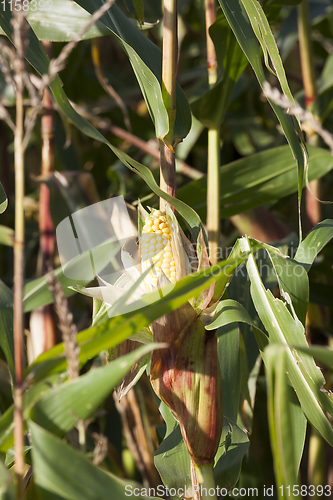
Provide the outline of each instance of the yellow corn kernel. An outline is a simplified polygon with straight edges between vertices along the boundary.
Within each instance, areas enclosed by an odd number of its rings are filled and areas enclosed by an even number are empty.
[[[142,271],[144,271],[156,262],[154,269],[150,271],[153,283],[156,285],[161,269],[170,281],[175,282],[177,278],[176,268],[171,246],[171,226],[165,214],[158,210],[149,216],[146,220],[142,230],[142,235],[140,241],[140,247]]]

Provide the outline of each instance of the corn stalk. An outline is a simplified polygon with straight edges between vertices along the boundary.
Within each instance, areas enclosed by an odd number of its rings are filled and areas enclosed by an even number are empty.
[[[309,17],[308,0],[302,0],[298,7],[298,22],[299,44],[302,75],[303,85],[305,93],[305,102],[307,110],[311,110],[313,104],[317,97],[316,81],[315,76],[315,72],[311,39],[311,30]],[[306,193],[306,206],[308,230],[320,222],[321,218],[320,201],[320,185],[319,180],[314,180],[309,183],[310,191]],[[318,146],[318,136],[314,131],[309,128],[306,132],[307,142],[314,146]],[[311,195],[311,191],[316,196]]]
[[[176,74],[178,46],[177,27],[177,0],[164,0],[164,7],[163,45],[162,68],[162,93],[164,104],[166,108],[169,120],[169,130],[167,136],[160,143],[161,160],[160,169],[160,186],[162,190],[175,197],[176,189],[175,166],[174,139],[174,125],[176,117]],[[165,202],[161,197],[160,202],[161,211],[165,209]]]
[[[24,149],[23,145],[24,127],[24,107],[23,103],[24,77],[24,57],[25,49],[24,28],[25,18],[22,12],[15,11],[13,19],[14,37],[17,53],[15,64],[16,104],[16,123],[14,135],[14,156],[15,178],[15,228],[14,251],[14,334],[15,368],[14,413],[14,435],[15,469],[17,483],[16,500],[23,499],[24,453],[23,397],[24,367],[24,356],[23,352],[24,340],[23,297],[24,275],[24,237],[25,233],[24,212]]]
[[[213,265],[217,263],[218,259],[218,254],[220,231],[220,202],[219,204],[220,192],[219,167],[220,167],[220,125],[209,126],[208,133],[207,186],[207,222],[208,238],[210,253],[210,260]],[[210,26],[215,22],[216,12],[215,0],[205,0],[206,34],[207,59],[208,79],[209,87],[213,87],[217,80],[217,76],[218,72],[215,47],[209,33]]]

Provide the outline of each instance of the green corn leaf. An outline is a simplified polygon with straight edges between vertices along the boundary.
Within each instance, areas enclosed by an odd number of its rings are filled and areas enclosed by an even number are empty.
[[[39,487],[43,497],[51,498],[47,495],[56,495],[57,499],[74,500],[79,499],[84,500],[110,500],[110,498],[116,498],[120,500],[126,500],[135,487],[142,488],[139,484],[120,478],[95,466],[82,454],[32,421],[28,421],[33,443],[32,454],[34,469],[34,483]],[[146,496],[147,500],[152,500],[157,497]],[[139,493],[135,498],[143,499]]]
[[[283,146],[258,153],[223,166],[220,170],[220,182],[221,188],[220,193],[221,217],[226,218],[266,203],[271,203],[298,191],[297,174],[295,161],[288,146]],[[193,208],[203,219],[206,215],[206,199],[207,193],[206,188],[207,180],[206,176],[201,179],[193,181],[178,190],[177,197],[186,203],[190,203]],[[319,148],[310,147],[308,148],[309,156],[309,179],[313,180],[321,177],[330,171],[333,167],[333,158],[329,151]]]
[[[74,2],[66,0],[52,0],[52,9],[47,9],[42,10],[34,7],[32,3],[28,12],[27,19],[39,40],[57,42],[69,42],[89,20],[90,16],[85,10],[81,8]],[[98,21],[85,32],[81,39],[83,40],[108,35],[109,31],[103,23]]]
[[[2,244],[8,246],[13,246],[14,244],[14,234],[15,234],[13,229],[6,226],[0,225],[0,244]]]
[[[154,462],[163,482],[169,489],[173,488],[191,490],[191,468],[190,457],[183,440],[179,425],[172,415],[170,409],[159,399],[159,409],[166,423],[166,433],[154,456]]]
[[[322,221],[314,227],[302,242],[300,243],[295,256],[295,260],[303,265],[307,271],[311,268],[315,258],[328,242],[332,239],[333,235],[333,219],[328,219],[323,221]]]
[[[144,4],[143,0],[133,0],[133,3],[135,10],[137,18],[141,26],[144,22]]]
[[[333,368],[333,350],[325,346],[319,346],[313,345],[310,347],[295,345],[293,347],[298,350],[311,357],[312,357],[329,368]]]
[[[114,4],[106,15],[102,16],[101,20],[120,42],[128,55],[139,82],[155,125],[157,136],[163,138],[168,132],[169,127],[167,113],[163,103],[161,89],[161,51],[138,30],[121,12]],[[87,121],[78,114],[71,106],[62,87],[58,75],[50,85],[50,88],[61,112],[85,134],[109,146],[110,148],[127,167],[139,164],[113,146]],[[48,72],[49,60],[41,44],[30,26],[28,33],[29,43],[26,58],[31,65],[42,75]],[[175,124],[175,140],[180,140],[187,135],[191,126],[191,113],[186,97],[178,85],[177,87],[177,116]],[[0,25],[7,36],[12,42],[11,12],[9,7],[0,12]],[[92,13],[103,4],[98,0],[80,0],[80,5],[88,12]]]
[[[220,76],[213,88],[209,89],[195,101],[191,103],[191,109],[196,118],[208,127],[218,127],[224,120],[225,114],[231,99],[234,86],[248,63],[229,26],[222,12],[219,9],[215,23],[210,28],[210,35],[214,43],[216,50],[218,66],[220,72]]]
[[[217,280],[222,279],[228,283],[235,269],[243,263],[246,258],[246,253],[241,257],[235,260],[229,259],[218,264],[196,275],[190,275],[175,283],[163,288],[163,297],[161,298],[159,292],[154,292],[144,295],[137,304],[138,309],[135,311],[136,303],[132,303],[134,310],[124,315],[117,316],[97,324],[79,333],[77,337],[78,342],[81,346],[79,357],[81,364],[95,356],[102,350],[111,348],[132,335],[140,331],[167,312],[179,308],[194,296],[207,288]],[[32,372],[37,379],[42,378],[49,373],[62,371],[66,369],[67,364],[63,355],[64,349],[63,343],[40,355],[28,369],[28,373]],[[154,307],[149,306],[154,303]]]
[[[133,24],[120,10],[114,3],[106,14],[100,20],[117,38],[123,47],[129,58],[139,83],[156,128],[156,136],[162,138],[167,134],[169,126],[166,110],[163,103],[161,91],[161,73],[162,55],[160,49],[141,33]],[[187,135],[191,126],[191,117],[190,108],[185,95],[177,84],[176,93],[176,118],[174,132],[175,140],[179,141]],[[99,8],[102,4],[102,0],[78,0],[77,3],[91,14]]]
[[[261,62],[261,54],[260,47],[262,48],[266,65],[270,70],[269,58],[272,64],[273,71],[279,82],[284,93],[293,100],[286,78],[284,68],[272,33],[269,24],[260,4],[255,0],[234,0],[232,3],[227,0],[219,0],[222,9],[236,37],[239,44],[242,48],[252,67],[261,87],[266,79]],[[297,160],[298,170],[298,181],[297,186],[298,198],[300,241],[301,237],[300,203],[303,185],[304,172],[307,162],[307,157],[301,134],[299,125],[293,117],[287,116],[281,108],[269,101],[273,109],[279,120],[294,156]]]
[[[265,289],[253,256],[249,255],[247,267],[251,283],[251,295],[259,316],[269,334],[271,344],[283,344],[286,348],[287,368],[290,380],[300,402],[303,411],[307,418],[323,437],[332,445],[333,441],[333,430],[323,408],[333,415],[333,404],[329,397],[320,390],[325,382],[321,372],[313,360],[296,351],[290,346],[296,343],[307,347],[303,326],[296,316],[292,315],[283,301],[273,297],[270,291]],[[249,242],[243,238],[244,250],[249,247]]]
[[[61,435],[72,429],[80,419],[85,420],[91,416],[105,399],[121,381],[132,367],[141,357],[155,349],[161,348],[162,344],[152,343],[145,345],[134,351],[113,361],[109,365],[94,369],[74,380],[69,381],[53,389],[35,403],[29,413],[29,418],[41,426],[55,434]]]
[[[6,412],[1,415],[0,422],[0,453],[6,453],[14,444],[13,436],[14,426],[14,409],[13,405],[8,408]]]
[[[302,265],[295,260],[284,255],[276,248],[266,244],[261,245],[266,251],[272,263],[278,282],[281,294],[287,302],[292,304],[296,314],[304,326],[306,317],[309,298],[309,285],[307,273]],[[251,245],[259,243],[255,240],[251,240]]]
[[[240,382],[240,334],[238,324],[231,324],[218,328],[218,337],[217,346],[218,358],[221,374],[222,381],[223,405],[223,415],[235,423],[237,419],[240,401]]]
[[[60,378],[59,373],[46,378],[42,381],[36,383],[27,389],[27,390],[23,395],[23,407],[26,414],[34,404],[34,403],[59,383]],[[11,405],[0,418],[0,453],[7,453],[14,445],[13,430],[14,432],[14,405]]]
[[[216,483],[221,488],[229,488],[235,485],[239,477],[242,462],[249,446],[249,441],[246,433],[232,421],[228,418],[224,416],[222,433],[220,443],[217,454],[215,458],[214,475]]]
[[[0,214],[4,212],[6,209],[8,205],[8,200],[5,192],[3,187],[1,183],[0,184]]]
[[[267,377],[268,405],[268,414],[271,445],[273,454],[275,474],[279,499],[285,498],[281,494],[280,486],[294,485],[298,485],[298,471],[300,463],[300,457],[297,450],[303,451],[306,427],[306,420],[295,400],[295,394],[290,384],[287,374],[287,362],[286,351],[283,346],[270,345],[264,350],[263,357],[265,362]],[[299,442],[295,447],[295,436],[299,437]],[[292,498],[299,498],[298,494]],[[295,412],[296,407],[299,411]]]
[[[234,300],[230,299],[226,299],[219,302],[215,309],[214,313],[209,324],[204,327],[208,330],[212,330],[223,327],[236,322],[241,322],[246,323],[251,326],[256,326],[254,322],[245,308],[238,302]]]

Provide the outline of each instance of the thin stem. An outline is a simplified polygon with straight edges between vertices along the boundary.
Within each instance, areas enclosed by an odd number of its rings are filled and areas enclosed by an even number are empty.
[[[45,275],[52,266],[52,260],[54,251],[55,241],[54,230],[50,207],[50,192],[49,188],[45,183],[41,183],[40,187],[39,210],[40,253],[41,259],[38,274]],[[54,346],[56,342],[56,327],[53,304],[48,304],[32,312],[30,319],[30,332],[33,339],[33,345],[39,348],[38,352],[34,352],[34,356]],[[53,172],[54,168],[54,138],[53,105],[51,95],[49,90],[45,88],[43,98],[44,112],[41,119],[41,138],[42,142],[41,155],[41,175],[46,176]],[[52,42],[43,41],[42,43],[47,55],[51,58],[53,54],[53,49]],[[36,316],[40,318],[43,335],[41,335],[39,322],[33,327],[32,319]]]
[[[165,192],[172,196],[176,196],[176,186],[175,163],[175,155],[173,151],[165,144],[160,141],[160,159],[161,163],[160,172],[160,188]],[[160,205],[161,211],[165,209],[166,202],[161,197],[160,201]]]
[[[218,255],[220,231],[220,181],[219,177],[220,157],[220,127],[215,128],[210,128],[208,131],[208,161],[207,190],[207,225],[210,256],[210,260],[212,265],[216,264],[218,260]]]
[[[164,0],[163,46],[162,67],[162,93],[164,104],[166,108],[169,120],[169,131],[165,138],[160,143],[161,158],[160,179],[160,186],[162,190],[175,197],[176,190],[175,167],[174,138],[174,125],[176,117],[176,73],[178,45],[177,28],[177,0]],[[166,204],[164,200],[160,198],[160,208],[163,210]]]
[[[194,464],[194,468],[196,473],[197,483],[197,487],[199,495],[200,500],[217,500],[216,485],[214,477],[214,472],[213,463],[209,464],[200,465]]]
[[[305,94],[306,109],[311,109],[313,103],[317,97],[317,93],[311,36],[311,29],[309,17],[308,0],[303,0],[298,7],[298,24],[299,44],[303,83]],[[320,185],[319,180],[314,180],[309,183],[311,192],[315,194],[314,198],[309,191],[306,194],[306,209],[309,229],[321,221],[321,215],[320,204],[318,200],[320,197]],[[306,134],[308,143],[314,146],[318,145],[318,137],[312,130],[308,130]]]
[[[207,59],[208,79],[209,85],[212,86],[216,83],[218,71],[217,64],[215,47],[213,41],[210,36],[209,31],[210,26],[215,22],[216,16],[216,11],[215,0],[205,0],[205,10],[206,32],[206,43]]]
[[[174,126],[176,115],[176,72],[178,47],[177,26],[177,0],[164,0],[164,15],[163,38],[162,74],[162,95],[169,119],[169,132],[166,138],[170,146],[173,146]]]
[[[311,38],[311,31],[309,19],[308,2],[307,0],[302,0],[298,7],[298,26],[299,42],[301,63],[303,83],[305,92],[306,106],[309,109],[317,96],[313,58]]]
[[[86,429],[84,420],[79,420],[77,423],[76,427],[78,431],[78,437],[81,451],[83,452],[81,453],[86,453]]]
[[[30,364],[38,355],[54,346],[56,342],[56,325],[53,304],[48,304],[35,309],[31,312],[30,319],[31,350],[28,343],[28,360]],[[44,183],[40,183],[39,208],[39,257],[37,267],[37,275],[45,275],[52,266],[52,260],[54,251],[55,241],[54,229],[50,209],[50,192],[49,187]],[[54,169],[54,136],[53,113],[53,104],[50,91],[45,88],[42,101],[43,103],[43,114],[41,118],[41,173],[42,177],[50,175]],[[48,56],[51,58],[53,54],[52,42],[43,41],[42,45]],[[30,80],[26,77],[26,81]]]
[[[24,197],[24,151],[23,147],[24,119],[23,93],[24,87],[23,78],[24,70],[24,47],[23,32],[25,19],[21,13],[17,12],[13,20],[14,32],[14,39],[17,50],[17,54],[15,62],[16,100],[16,124],[14,138],[15,193],[15,229],[14,252],[14,333],[15,369],[14,414],[14,435],[15,469],[17,483],[16,500],[23,500],[24,452],[23,396],[24,362],[23,346],[24,342],[23,299],[24,271],[24,207],[23,203]]]
[[[218,253],[220,233],[220,205],[219,201],[220,195],[220,180],[219,176],[220,158],[220,126],[208,128],[208,147],[207,170],[208,174],[207,179],[207,221],[208,239],[210,254],[210,260],[213,265],[217,263],[218,259]],[[210,36],[209,31],[210,26],[215,22],[216,12],[215,0],[205,0],[206,34],[207,58],[208,80],[210,88],[216,83],[217,77],[217,62],[215,48],[214,44]]]
[[[308,6],[308,0],[303,0],[298,7],[298,27],[302,74],[305,97],[306,108],[311,109],[313,103],[317,97],[317,93],[311,36],[311,31]],[[311,484],[315,486],[325,483],[326,475],[325,442],[321,435],[313,428],[311,428],[309,442],[308,477]],[[306,207],[308,230],[320,222],[321,218],[320,193],[320,182],[317,178],[309,183],[310,191],[306,191]],[[318,136],[314,131],[310,129],[306,133],[308,143],[314,146],[318,146]]]
[[[40,187],[39,218],[40,242],[40,246],[42,254],[42,258],[41,273],[44,274],[49,271],[50,265],[54,250],[54,229],[50,209],[50,190],[43,182]],[[44,113],[41,119],[42,158],[41,165],[41,175],[46,176],[53,172],[54,168],[54,136],[53,113],[53,104],[49,89],[45,88],[43,97]],[[43,42],[44,49],[50,54],[52,53],[52,42]]]

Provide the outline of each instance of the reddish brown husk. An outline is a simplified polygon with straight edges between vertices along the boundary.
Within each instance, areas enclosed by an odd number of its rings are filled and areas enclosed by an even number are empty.
[[[181,340],[176,363],[174,390],[174,402],[184,441],[192,459],[197,465],[213,462],[218,448],[222,430],[223,413],[222,406],[222,390],[220,373],[217,356],[217,337],[215,333],[212,337],[210,332],[206,332],[202,322],[198,321],[187,330],[183,340]]]
[[[199,319],[191,320],[181,329],[173,329],[173,336],[170,348],[154,352],[152,357],[151,374],[151,382],[156,393],[171,409],[179,422],[184,441],[193,462],[199,465],[206,463],[213,463],[219,443],[222,430],[222,422],[223,418],[221,381],[217,355],[217,335],[206,331]],[[156,331],[161,342],[161,325],[153,325],[154,337]],[[164,318],[164,323],[169,323],[169,314]],[[164,326],[167,330],[171,329],[170,325]],[[165,336],[162,341],[166,341]]]
[[[155,342],[165,342],[169,344],[171,348],[153,351],[152,355],[150,376],[152,385],[154,390],[160,399],[166,403],[175,414],[175,409],[172,396],[174,376],[174,371],[178,348],[175,342],[182,334],[183,330],[187,328],[197,320],[197,314],[189,303],[185,303],[183,306],[161,317],[152,324],[153,333]]]

